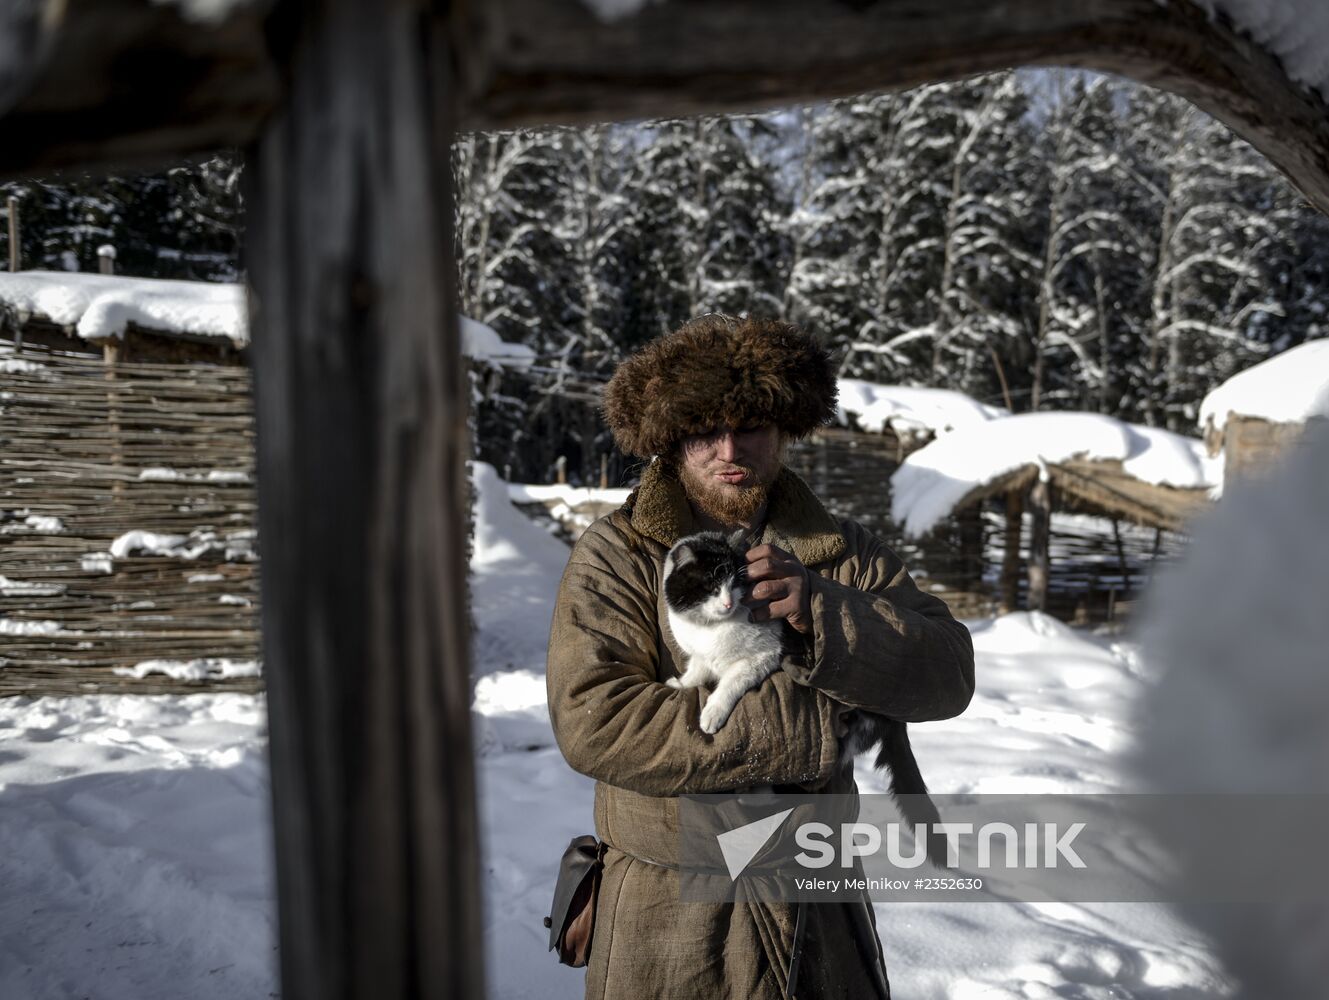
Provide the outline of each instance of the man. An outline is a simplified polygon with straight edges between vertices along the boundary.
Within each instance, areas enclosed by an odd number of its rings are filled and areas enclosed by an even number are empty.
[[[828,355],[810,337],[786,323],[708,314],[648,345],[621,365],[605,391],[605,414],[622,450],[652,460],[625,506],[592,525],[575,546],[560,587],[551,633],[547,680],[551,719],[559,746],[571,766],[596,779],[595,828],[607,847],[586,984],[587,998],[677,998],[888,997],[889,989],[870,903],[809,905],[797,934],[795,904],[680,902],[676,866],[677,796],[770,784],[792,792],[855,793],[852,765],[838,764],[843,713],[856,707],[908,722],[952,717],[965,710],[974,689],[972,639],[941,601],[918,590],[897,556],[855,521],[835,521],[801,480],[780,463],[785,442],[805,435],[835,414],[836,383]],[[668,633],[660,581],[663,558],[676,539],[700,529],[760,528],[762,543],[748,553],[753,618],[785,618],[804,642],[784,658],[783,669],[744,696],[719,732],[707,736],[698,726],[705,690],[669,688],[664,681],[680,674],[681,653]]]

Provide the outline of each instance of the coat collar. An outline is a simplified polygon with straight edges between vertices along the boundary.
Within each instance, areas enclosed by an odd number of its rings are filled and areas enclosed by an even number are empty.
[[[763,541],[791,551],[804,565],[811,566],[837,558],[845,551],[846,544],[836,522],[802,479],[783,466],[771,490]],[[698,530],[681,483],[656,459],[645,470],[639,486],[626,503],[633,529],[669,548],[680,538]]]

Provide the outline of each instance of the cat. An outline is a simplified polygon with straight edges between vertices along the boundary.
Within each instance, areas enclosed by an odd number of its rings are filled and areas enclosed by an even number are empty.
[[[683,674],[664,683],[675,689],[715,685],[700,715],[701,730],[713,735],[725,724],[740,698],[780,668],[786,623],[780,620],[753,623],[742,600],[749,593],[747,578],[747,531],[740,529],[727,537],[719,532],[702,532],[679,539],[666,556],[663,571],[664,595],[670,632],[688,660]],[[945,868],[946,838],[934,831],[941,818],[929,795],[910,744],[905,723],[855,708],[844,716],[849,729],[840,747],[840,765],[877,746],[876,769],[890,769],[892,798],[912,828],[928,824],[927,855],[936,866]]]
[[[663,573],[665,601],[670,632],[688,660],[683,675],[665,681],[668,686],[680,689],[715,685],[700,715],[701,730],[714,735],[725,723],[742,695],[779,669],[783,650],[783,621],[752,622],[742,599],[747,594],[745,530],[740,529],[727,538],[719,532],[703,532],[680,539],[666,555]]]

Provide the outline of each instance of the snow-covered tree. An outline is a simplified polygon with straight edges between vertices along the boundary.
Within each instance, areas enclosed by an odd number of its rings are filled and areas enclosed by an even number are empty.
[[[1049,186],[1046,231],[1037,294],[1038,308],[1029,409],[1070,408],[1115,412],[1122,394],[1121,381],[1113,377],[1124,346],[1131,351],[1139,331],[1143,261],[1155,250],[1139,209],[1152,199],[1151,182],[1135,169],[1118,115],[1121,86],[1114,78],[1057,71],[1052,76],[1052,103],[1042,129]]]
[[[1146,421],[1176,429],[1193,426],[1200,399],[1208,389],[1258,358],[1266,350],[1255,336],[1267,316],[1282,314],[1277,284],[1268,273],[1260,251],[1283,240],[1278,219],[1270,216],[1270,168],[1251,147],[1237,139],[1225,126],[1188,105],[1166,109],[1170,100],[1140,91],[1141,101],[1164,108],[1162,120],[1176,122],[1169,144],[1166,128],[1152,133],[1165,149],[1165,197],[1157,242],[1145,376],[1144,413]]]
[[[1026,119],[1028,99],[1016,75],[1007,73],[942,85],[943,96],[954,110],[945,117],[956,129],[949,174],[950,195],[944,220],[942,266],[928,375],[928,383],[959,389],[988,400],[1022,389],[1030,364],[1036,279],[1039,267],[1041,193],[1031,125]]]

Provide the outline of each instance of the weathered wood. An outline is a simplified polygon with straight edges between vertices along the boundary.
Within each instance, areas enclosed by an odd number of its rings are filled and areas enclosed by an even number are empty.
[[[9,269],[11,273],[19,271],[21,267],[20,222],[18,201],[16,197],[10,195],[7,199],[7,212]]]
[[[267,677],[284,998],[482,997],[483,993],[478,851],[464,592],[466,399],[456,324],[449,155],[453,91],[444,9],[421,1],[371,5],[356,0],[321,0],[285,7],[288,100],[247,153],[247,269],[252,288],[261,506],[264,660]]]
[[[460,9],[468,34],[468,73],[464,128],[643,118],[765,107],[913,85],[1021,65],[1067,65],[1117,73],[1182,95],[1231,126],[1279,166],[1314,203],[1329,211],[1329,118],[1322,100],[1290,82],[1275,58],[1194,3],[1150,0],[948,0],[883,0],[855,3],[838,0],[672,0],[645,4],[634,14],[605,24],[583,0],[486,0]]]
[[[918,84],[1021,65],[1057,64],[1117,73],[1182,95],[1231,126],[1276,164],[1317,206],[1329,211],[1329,118],[1322,100],[1290,81],[1272,55],[1193,3],[1158,4],[1157,0],[984,0],[664,0],[606,24],[584,0],[474,0],[451,7],[465,82],[463,128],[485,128],[669,116],[766,107]],[[263,22],[267,1],[231,4],[213,27],[190,23],[182,13],[189,5],[135,0],[44,0],[5,22],[22,60],[0,76],[0,176],[65,166],[158,160],[250,141],[281,98],[276,61],[270,57]]]
[[[1042,611],[1046,610],[1050,564],[1050,526],[1051,508],[1050,485],[1047,479],[1040,476],[1030,486],[1027,497],[1027,505],[1031,515],[1031,526],[1028,565],[1027,608],[1032,611]]]
[[[30,174],[62,167],[104,167],[177,161],[183,154],[204,152],[249,142],[280,98],[279,74],[269,55],[264,24],[271,0],[244,0],[219,6],[219,19],[203,21],[189,17],[194,4],[145,0],[34,0],[7,16],[0,30],[9,33],[7,53],[15,57],[0,73],[0,175]]]
[[[1003,557],[1000,576],[1000,609],[1003,614],[1018,610],[1020,558],[1023,512],[1022,493],[1017,490],[1010,490],[1005,495],[1005,524],[1003,540]]]

